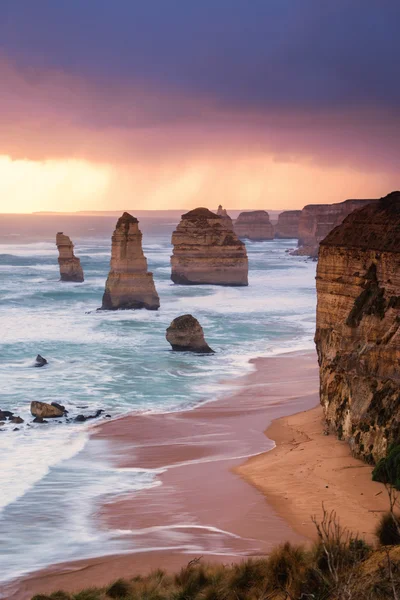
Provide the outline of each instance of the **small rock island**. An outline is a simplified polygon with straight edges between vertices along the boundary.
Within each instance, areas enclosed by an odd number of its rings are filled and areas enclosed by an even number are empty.
[[[400,440],[400,387],[399,368],[400,346],[400,192],[394,192],[381,199],[353,212],[321,242],[317,272],[317,321],[315,338],[320,369],[320,396],[328,426],[341,438],[348,441],[355,455],[372,464],[385,456],[389,447]]]
[[[255,210],[257,211],[244,212],[240,213],[234,225],[234,231],[239,238],[247,239],[253,241],[257,241],[272,240],[274,237],[274,229],[267,212],[263,210]]]
[[[140,309],[157,310],[160,305],[159,297],[156,290],[153,279],[153,274],[147,271],[147,262],[142,249],[142,234],[139,228],[139,221],[129,213],[124,212],[117,222],[112,238],[112,244],[110,270],[107,280],[101,310],[134,309]]]
[[[171,345],[173,351],[187,351],[199,353],[214,353],[205,340],[203,330],[198,320],[188,313],[174,319],[168,328],[166,334],[166,339]]]
[[[56,235],[56,245],[59,252],[58,262],[60,269],[60,280],[64,282],[76,282],[80,283],[84,281],[84,277],[83,270],[81,266],[80,259],[75,256],[73,251],[74,246],[70,238],[62,232],[58,232]]]
[[[171,265],[172,269],[171,278],[174,283],[184,285],[207,284],[235,286],[248,286],[248,260],[245,244],[239,240],[235,232],[228,228],[224,219],[206,208],[197,208],[183,215],[180,222],[172,235],[173,254],[171,258]]]

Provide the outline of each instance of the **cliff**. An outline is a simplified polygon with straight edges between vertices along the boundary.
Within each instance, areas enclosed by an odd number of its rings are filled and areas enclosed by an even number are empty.
[[[222,205],[218,205],[218,209],[216,214],[222,218],[225,224],[228,228],[228,229],[233,230],[233,223],[231,218],[228,214],[226,209],[223,209]]]
[[[317,272],[317,322],[315,338],[320,368],[320,395],[328,426],[350,444],[355,454],[372,463],[385,455],[389,446],[400,438],[400,192],[394,192],[386,197],[352,213],[321,242]]]
[[[243,242],[238,239],[235,233],[228,228],[223,218],[204,208],[198,208],[183,215],[180,222],[172,235],[173,254],[171,258],[171,265],[172,269],[171,278],[174,283],[187,285],[194,284],[208,284],[242,286],[248,285],[248,262],[246,248]]]
[[[80,263],[80,259],[75,256],[73,251],[74,245],[68,236],[63,234],[63,232],[58,232],[56,236],[56,245],[59,252],[58,262],[60,269],[60,281],[80,282],[84,282],[84,277],[83,270]]]
[[[319,244],[329,233],[336,226],[343,222],[347,215],[355,210],[377,201],[372,199],[350,199],[340,203],[312,205],[307,205],[302,209],[299,221],[299,227],[298,240],[299,250],[295,253],[301,255],[309,255],[315,257],[318,255],[318,248]]]
[[[291,211],[285,211],[279,214],[277,223],[274,229],[275,238],[284,239],[297,239],[299,236],[299,225],[301,210],[293,210]]]
[[[240,213],[234,225],[234,231],[239,238],[243,238],[255,241],[259,241],[270,240],[274,238],[274,229],[272,224],[270,221],[268,212],[261,210],[256,210],[258,211],[244,212]]]
[[[110,270],[107,280],[101,308],[105,310],[128,309],[134,309],[145,308],[149,310],[157,310],[160,305],[159,298],[154,283],[152,273],[147,271],[147,262],[142,249],[142,234],[138,226],[138,220],[125,211],[118,221],[112,237],[112,244]]]

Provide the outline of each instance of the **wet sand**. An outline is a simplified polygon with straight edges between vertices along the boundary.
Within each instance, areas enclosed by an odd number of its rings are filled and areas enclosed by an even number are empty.
[[[14,582],[7,590],[9,600],[24,600],[39,592],[50,592],[60,588],[73,591],[92,585],[103,585],[120,576],[130,576],[156,566],[173,569],[202,554],[205,560],[218,560],[228,563],[248,556],[265,554],[276,544],[286,540],[301,542],[307,539],[292,528],[266,501],[263,493],[249,484],[233,470],[248,457],[270,450],[275,444],[264,435],[264,430],[274,419],[313,407],[318,403],[318,380],[315,352],[307,352],[254,360],[255,371],[237,380],[238,391],[230,397],[202,405],[190,411],[157,415],[128,416],[94,428],[89,444],[101,440],[115,464],[125,468],[161,469],[159,486],[111,500],[94,515],[98,527],[118,531],[132,550],[129,554],[97,558],[55,565]]]

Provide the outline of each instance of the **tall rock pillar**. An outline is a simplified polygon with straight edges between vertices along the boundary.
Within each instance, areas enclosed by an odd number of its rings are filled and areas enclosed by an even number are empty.
[[[59,254],[58,261],[60,269],[60,281],[79,282],[83,282],[84,278],[83,271],[80,263],[80,259],[75,256],[73,250],[74,246],[70,238],[62,232],[58,232],[56,236],[56,243]]]

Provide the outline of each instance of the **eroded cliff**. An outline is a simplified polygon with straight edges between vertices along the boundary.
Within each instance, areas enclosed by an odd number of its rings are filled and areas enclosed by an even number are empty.
[[[244,212],[240,213],[234,224],[234,231],[239,238],[248,239],[254,241],[260,241],[269,240],[274,238],[274,229],[267,212],[263,210],[256,210],[258,211]]]
[[[58,232],[56,235],[56,245],[59,252],[58,262],[60,269],[60,281],[79,282],[84,282],[84,277],[83,270],[79,259],[74,254],[74,246],[69,236],[63,234],[63,232]]]
[[[172,235],[173,254],[171,258],[171,278],[174,283],[187,285],[194,284],[209,284],[243,286],[248,285],[248,262],[246,248],[233,231],[228,228],[223,218],[204,208],[198,208],[183,215],[180,222]]]
[[[223,208],[222,205],[219,205],[216,214],[222,218],[225,224],[228,228],[228,229],[233,230],[233,222],[226,209]]]
[[[299,223],[300,217],[302,210],[293,210],[291,211],[285,211],[279,214],[277,223],[274,229],[275,238],[282,239],[297,239],[299,235]]]
[[[118,221],[112,237],[112,244],[110,270],[107,280],[101,308],[105,310],[128,309],[135,309],[144,308],[150,310],[157,310],[160,305],[159,298],[154,283],[152,273],[147,271],[147,262],[142,249],[142,234],[139,228],[139,223],[137,219],[125,211]]]
[[[317,272],[317,322],[315,338],[320,368],[320,396],[328,425],[342,438],[349,442],[355,454],[372,463],[385,455],[389,446],[400,440],[400,192],[394,192],[386,197],[353,212],[321,242]]]

